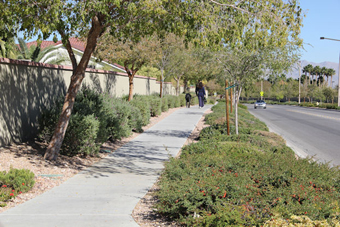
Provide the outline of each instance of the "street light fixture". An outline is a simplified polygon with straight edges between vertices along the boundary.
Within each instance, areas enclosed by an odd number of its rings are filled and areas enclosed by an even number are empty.
[[[338,71],[338,107],[340,107],[340,52],[339,54],[339,64],[338,68],[339,66]],[[335,39],[323,37],[320,37],[321,40],[325,40],[323,39],[335,41],[340,41],[339,39]]]

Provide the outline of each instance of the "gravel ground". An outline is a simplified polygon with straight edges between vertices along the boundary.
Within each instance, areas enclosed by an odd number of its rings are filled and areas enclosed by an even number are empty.
[[[59,155],[56,161],[50,161],[44,160],[43,155],[47,145],[36,142],[31,142],[29,143],[16,144],[9,146],[0,148],[0,171],[7,171],[11,168],[24,169],[30,169],[35,175],[35,185],[29,192],[21,194],[7,203],[6,207],[0,207],[0,213],[27,201],[61,184],[77,173],[105,157],[108,154],[99,154],[98,157],[88,157],[84,158],[80,157],[70,157]],[[157,182],[137,205],[134,210],[132,215],[136,222],[141,226],[176,226],[176,223],[167,220],[154,213],[152,207],[157,198],[153,196],[153,192],[157,189]],[[109,149],[114,151],[140,134],[134,133],[129,137],[113,143],[107,143],[103,144],[103,149]],[[198,136],[201,129],[206,126],[204,123],[204,118],[203,116],[186,142],[186,144],[193,143]],[[168,116],[179,108],[175,108],[163,113],[157,117],[151,118],[150,123],[142,129],[146,130]],[[49,178],[45,176],[49,174]],[[211,111],[208,110],[205,114]],[[195,106],[190,108],[195,108]]]

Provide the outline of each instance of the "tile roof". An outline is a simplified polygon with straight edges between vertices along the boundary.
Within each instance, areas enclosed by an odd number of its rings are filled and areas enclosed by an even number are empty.
[[[69,37],[70,44],[71,42],[71,47],[80,51],[83,52],[85,51],[86,43],[75,37],[71,37],[70,39]],[[43,49],[47,47],[52,45],[55,46],[62,44],[62,41],[60,40],[55,43],[52,41],[42,41],[41,44],[41,48]],[[33,45],[37,46],[37,41],[27,42],[26,44],[28,48]],[[112,64],[119,68],[125,71],[125,68],[122,66],[116,63],[114,63]]]
[[[70,37],[69,40],[71,44],[72,47],[83,52],[85,51],[85,42],[82,41],[75,37]],[[62,41],[60,40],[55,43],[52,41],[42,41],[41,44],[41,48],[43,49],[47,47],[52,45],[55,46],[62,44]],[[26,43],[27,45],[27,47],[29,47],[33,45],[37,46],[37,41],[34,41]]]

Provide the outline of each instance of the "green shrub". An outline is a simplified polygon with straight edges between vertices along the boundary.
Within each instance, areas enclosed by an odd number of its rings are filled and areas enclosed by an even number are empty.
[[[174,107],[176,108],[181,106],[180,97],[181,96],[175,96],[175,103]]]
[[[10,199],[15,197],[16,196],[21,193],[26,192],[33,188],[33,187],[35,183],[34,178],[34,174],[30,170],[24,169],[17,169],[11,168],[8,172],[4,171],[0,172],[0,207],[2,207],[6,206],[6,202]]]
[[[133,98],[131,102],[130,100],[130,104],[138,108],[139,109],[142,116],[143,121],[143,125],[145,125],[149,124],[151,116],[150,111],[150,103],[148,99],[148,97],[144,96],[137,96]]]
[[[143,121],[143,117],[140,113],[140,110],[138,108],[131,106],[131,112],[128,118],[129,120],[128,119],[130,129],[131,129],[139,133],[143,132],[143,131],[142,127],[144,126]]]
[[[100,127],[100,123],[94,115],[81,115],[80,113],[76,113],[71,116],[69,125],[66,132],[62,147],[61,154],[67,155],[69,156],[73,156],[77,154],[88,155],[93,155],[98,153],[99,149],[103,142],[97,143],[97,135],[99,131]]]
[[[162,103],[162,107],[161,108],[162,112],[167,112],[169,108],[168,102],[168,98],[165,96],[164,95],[161,99]]]
[[[193,143],[183,148],[180,159],[172,158],[167,162],[159,183],[160,189],[156,194],[159,200],[155,207],[159,213],[177,221],[179,225],[188,226],[281,226],[275,224],[277,220],[286,220],[288,224],[300,223],[294,217],[308,216],[310,223],[318,224],[322,222],[331,226],[337,226],[333,223],[339,223],[340,173],[339,168],[330,168],[326,163],[318,163],[310,159],[297,159],[294,152],[285,145],[285,141],[279,136],[268,131],[267,126],[255,118],[243,106],[239,106],[239,134],[235,136],[235,126],[230,125],[231,135],[226,135],[226,123],[214,124],[202,130],[198,143]],[[214,123],[225,116],[225,103],[220,103],[212,108],[214,112],[205,118]],[[230,118],[234,118],[233,113]]]
[[[208,104],[215,104],[216,100],[211,98],[208,98],[207,103]]]
[[[168,108],[175,108],[180,106],[180,103],[179,96],[169,95],[164,96],[167,98],[168,102]]]
[[[179,222],[187,226],[197,225],[203,227],[207,223],[215,223],[223,216],[221,226],[226,226],[232,221],[237,225],[258,226],[271,219],[272,215],[277,213],[288,219],[292,214],[299,215],[307,214],[314,220],[321,220],[330,218],[331,214],[339,211],[337,202],[340,195],[338,185],[339,170],[331,169],[325,164],[320,164],[308,159],[296,159],[293,152],[279,153],[263,153],[249,144],[239,143],[198,143],[183,147],[183,154],[180,159],[171,159],[167,164],[161,178],[160,185],[161,190],[156,193],[159,199],[157,206],[158,212],[179,220]],[[233,221],[230,216],[223,214],[227,211],[225,207],[233,207],[234,214]],[[193,217],[195,213],[200,215],[200,223]]]
[[[140,131],[142,125],[148,124],[148,122],[146,123],[147,113],[147,109],[143,114],[142,111],[138,107],[134,107],[130,102],[123,101],[118,98],[112,98],[107,95],[107,98],[105,104],[105,116],[107,116],[105,119],[106,124],[106,128],[111,139],[116,140],[120,140],[121,138],[128,137],[133,129]],[[140,112],[138,117],[137,112]],[[137,102],[138,104],[141,102]],[[146,114],[145,117],[144,113]]]
[[[186,103],[185,94],[181,94],[179,95],[180,105],[181,107],[186,106]]]
[[[248,108],[248,107],[244,105],[239,103],[238,106],[240,108],[247,110]]]
[[[142,101],[142,97],[137,96],[135,103],[136,107],[130,103],[121,99],[111,97],[107,94],[101,94],[84,87],[77,95],[70,121],[62,147],[61,154],[70,155],[83,154],[81,155],[96,154],[99,150],[100,146],[107,140],[117,140],[130,135],[132,130],[142,132],[142,126],[149,123],[150,115],[150,107]],[[39,138],[46,142],[49,142],[56,126],[62,107],[63,99],[59,98],[53,107],[43,111],[41,118],[39,119],[40,129]]]
[[[149,96],[150,107],[150,111],[151,117],[159,116],[162,112],[162,105],[161,98],[157,96]]]
[[[193,105],[198,105],[198,96],[197,98],[196,94],[192,94],[192,96],[190,104]]]

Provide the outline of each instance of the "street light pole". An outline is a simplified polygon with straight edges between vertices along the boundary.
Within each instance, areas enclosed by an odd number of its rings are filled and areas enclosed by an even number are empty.
[[[300,97],[301,91],[300,93],[301,89],[300,91],[301,79],[301,61],[299,61],[299,91],[298,104],[300,104]]]
[[[338,71],[338,107],[340,107],[340,52],[339,54],[339,63],[338,68],[339,66]],[[339,39],[335,39],[323,37],[320,37],[321,40],[327,39],[328,40],[336,41],[340,41]]]

